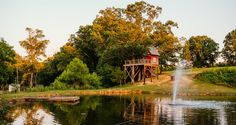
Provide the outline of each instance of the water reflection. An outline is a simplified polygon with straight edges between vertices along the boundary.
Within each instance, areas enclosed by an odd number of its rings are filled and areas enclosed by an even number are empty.
[[[58,125],[58,123],[55,119],[54,115],[46,109],[44,108],[42,104],[35,104],[31,107],[25,106],[19,106],[17,107],[12,109],[6,116],[14,121],[10,124],[12,125]]]
[[[178,100],[176,101],[177,105],[170,105],[171,101],[170,98],[154,97],[134,97],[136,96],[129,97],[93,96],[84,96],[80,98],[80,102],[74,105],[57,103],[49,103],[45,102],[37,103],[29,103],[6,105],[1,108],[0,104],[0,124],[25,125],[94,125],[163,125],[161,124],[170,125],[231,125],[236,125],[236,103],[228,101],[200,101]]]
[[[126,121],[122,123],[120,123],[120,125],[131,124],[142,124],[153,125],[164,124],[183,125],[187,124],[196,125],[203,124],[210,125],[208,124],[215,125],[219,125],[236,124],[235,117],[236,119],[235,107],[235,103],[229,102],[207,101],[190,101],[178,100],[177,104],[175,105],[170,104],[172,103],[170,99],[168,98],[161,99],[159,98],[154,98],[153,100],[149,100],[143,101],[140,103],[139,101],[135,102],[131,99],[131,103],[130,104],[127,108],[124,113],[124,117]],[[230,107],[234,107],[233,111],[227,111],[225,110]],[[233,116],[229,116],[227,113],[231,113],[235,114]]]

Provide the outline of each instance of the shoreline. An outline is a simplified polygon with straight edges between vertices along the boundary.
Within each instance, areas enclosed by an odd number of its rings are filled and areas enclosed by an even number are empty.
[[[25,98],[28,97],[58,97],[77,96],[120,96],[137,96],[141,95],[160,96],[172,96],[172,94],[171,92],[167,92],[149,91],[135,90],[131,90],[125,89],[127,90],[121,89],[110,89],[106,90],[55,90],[40,92],[27,92],[9,93],[5,93],[0,95],[0,101],[2,100],[21,101]],[[184,92],[178,94],[178,97],[184,97],[182,98],[189,97],[225,97],[223,96],[231,97],[235,97],[236,99],[236,92],[234,93],[226,93],[228,92],[223,93],[223,92],[214,93],[204,92],[206,93],[201,92],[197,93],[184,93]]]

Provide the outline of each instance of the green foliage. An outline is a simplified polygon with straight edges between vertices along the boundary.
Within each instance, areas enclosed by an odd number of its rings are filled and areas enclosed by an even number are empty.
[[[236,87],[236,69],[234,68],[223,68],[219,69],[213,70],[203,72],[199,74],[196,75],[196,77],[198,80],[210,82],[210,83],[223,85],[232,86]]]
[[[67,89],[67,88],[66,84],[56,79],[52,84],[53,85],[51,85],[53,89],[59,90],[63,90]]]
[[[80,56],[84,63],[86,63],[90,71],[90,72],[94,72],[96,69],[96,68],[99,58],[97,48],[98,50],[98,43],[94,38],[92,35],[93,27],[90,25],[86,25],[88,26],[81,26],[79,30],[75,35],[71,35],[70,41],[72,41],[75,46],[75,47],[78,51],[80,55]]]
[[[98,65],[98,67],[97,72],[100,77],[101,75],[102,86],[107,87],[116,85],[117,84],[111,81],[112,73],[113,69],[114,71],[114,67],[110,65],[106,64],[102,65]]]
[[[192,62],[194,67],[199,67],[208,66],[206,67],[213,66],[219,54],[218,49],[219,49],[219,45],[210,38],[206,36],[192,36],[186,43],[184,48],[184,52],[182,52],[186,55],[184,55],[185,59],[193,61]],[[190,50],[190,54],[189,52]]]
[[[107,87],[116,86],[114,85],[122,84],[123,82],[123,80],[125,76],[125,72],[120,69],[119,67],[115,67],[108,64],[105,64],[101,66],[99,65],[98,67],[100,68],[97,69],[98,75],[102,76],[102,80],[101,78],[103,84],[102,85],[102,86]]]
[[[111,81],[116,83],[120,83],[120,85],[121,85],[123,81],[122,80],[124,79],[125,75],[126,75],[124,71],[122,71],[119,67],[115,67],[111,74],[112,75],[111,80]]]
[[[53,83],[56,78],[63,72],[68,64],[76,57],[78,57],[78,53],[75,48],[76,47],[73,47],[72,43],[68,42],[62,48],[61,46],[60,52],[56,53],[52,58],[48,58],[48,59],[44,61],[44,68],[40,71],[38,72],[37,76],[37,80],[38,84],[40,84],[48,86],[52,83]]]
[[[159,63],[161,67],[161,70],[164,70],[164,67],[168,66],[168,62],[169,63],[173,64],[177,62],[178,60],[177,54],[179,53],[181,48],[178,38],[175,36],[174,35],[171,30],[172,30],[173,27],[178,27],[177,24],[172,21],[169,20],[164,24],[160,22],[156,22],[153,24],[154,30],[153,29],[153,34],[150,35],[151,39],[152,39],[153,45],[154,46],[158,48],[159,56]]]
[[[4,39],[0,39],[0,49],[1,47],[0,52],[0,84],[3,85],[4,85],[14,82],[14,78],[15,78],[13,75],[14,70],[12,69],[14,69],[13,65],[15,62],[15,52],[12,48]]]
[[[26,91],[33,92],[42,92],[56,89],[50,86],[36,85],[38,86],[31,87],[26,89]]]
[[[100,83],[100,78],[95,74],[97,73],[90,74],[88,69],[86,65],[80,59],[76,58],[74,58],[66,68],[60,76],[56,78],[56,79],[52,85],[55,87],[62,88],[65,86],[63,85],[72,85],[79,86],[81,88],[86,88],[99,87]]]
[[[143,58],[144,54],[147,53],[148,48],[138,43],[135,44],[127,42],[124,46],[115,46],[115,45],[110,48],[107,49],[102,55],[99,60],[99,64],[105,64],[105,63],[112,66],[117,67],[123,67],[124,61],[128,59],[132,59],[134,58],[138,59],[139,58]]]
[[[87,78],[87,82],[90,84],[85,84],[90,88],[92,87],[99,88],[101,84],[100,80],[102,79],[94,72],[92,74],[88,74],[86,80]]]
[[[223,58],[225,59],[229,66],[230,65],[236,65],[236,29],[234,30],[233,30],[225,36],[225,40],[223,41],[224,45],[224,47],[222,51]]]
[[[173,71],[177,68],[176,67],[175,65],[167,65],[161,68],[164,68],[161,70],[166,71]]]

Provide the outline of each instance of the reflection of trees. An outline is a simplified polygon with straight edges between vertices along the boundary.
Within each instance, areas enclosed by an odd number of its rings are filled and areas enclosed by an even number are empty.
[[[26,125],[38,125],[42,124],[42,122],[45,118],[45,116],[41,114],[46,114],[50,115],[50,112],[46,109],[44,108],[42,104],[37,103],[35,104],[30,104],[26,105],[28,104],[19,105],[11,109],[6,115],[8,118],[13,120],[14,121],[13,124],[18,124],[19,121],[24,121],[22,122]]]
[[[227,104],[227,107],[216,103],[213,103],[207,106],[199,107],[193,107],[187,105],[179,106],[175,106],[169,105],[170,99],[166,98],[162,98],[136,97],[113,97],[105,96],[101,97],[97,96],[93,97],[89,96],[82,96],[79,103],[75,105],[71,105],[59,103],[49,103],[45,102],[37,103],[31,103],[16,105],[15,106],[7,104],[4,108],[0,104],[0,124],[6,124],[10,123],[15,120],[20,116],[24,116],[25,120],[25,124],[30,125],[44,124],[44,118],[48,116],[53,116],[53,124],[57,122],[63,125],[107,125],[120,123],[123,121],[129,124],[145,125],[152,124],[158,125],[159,124],[171,124],[175,125],[182,124],[189,124],[193,125],[204,124],[209,124],[213,125],[220,124],[228,124],[235,123],[236,116],[236,112],[231,112],[236,110],[235,104],[231,105]],[[40,110],[41,111],[45,112],[45,115],[37,116]],[[1,117],[7,115],[8,119]],[[52,113],[48,112],[51,111]]]
[[[80,103],[76,105],[70,106],[72,105],[63,104],[57,103],[59,104],[48,105],[48,107],[51,111],[55,112],[55,116],[57,121],[59,121],[59,123],[67,125],[77,125],[82,124],[85,120],[88,114],[89,110],[93,110],[97,108],[96,107],[100,105],[101,101],[100,103],[101,98],[99,97],[93,97],[85,96],[80,99]]]
[[[5,102],[1,102],[0,100],[0,125],[6,125],[7,123],[12,121],[12,120],[7,118],[6,116],[5,118],[6,115],[12,107],[7,103]]]
[[[0,125],[9,123],[16,124],[34,125],[49,124],[57,124],[59,123],[65,125],[63,124],[70,125],[77,125],[82,124],[85,120],[89,111],[91,110],[95,110],[98,105],[100,105],[100,102],[101,98],[99,97],[93,97],[91,98],[87,96],[82,98],[81,97],[80,103],[76,105],[71,106],[71,105],[59,103],[49,103],[45,102],[37,103],[29,103],[13,105],[6,104],[4,108],[1,108],[1,105],[0,108],[0,116],[7,116],[5,117],[0,117]],[[50,120],[52,121],[49,123],[44,122],[45,119]],[[49,115],[53,119],[48,119]],[[50,113],[51,110],[54,114]]]
[[[123,121],[123,112],[126,106],[126,102],[128,98],[121,97],[123,98],[115,97],[110,97],[106,96],[101,98],[102,104],[103,105],[99,105],[95,110],[89,110],[88,115],[85,122],[86,125],[113,125],[120,122],[121,121]]]

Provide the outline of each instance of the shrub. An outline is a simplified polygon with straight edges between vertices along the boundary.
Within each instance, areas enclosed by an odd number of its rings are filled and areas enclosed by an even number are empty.
[[[236,68],[221,68],[223,69],[219,69],[207,71],[197,74],[195,78],[199,80],[209,82],[215,84],[219,84],[223,85],[232,86],[236,87]]]
[[[122,83],[125,76],[125,72],[122,71],[119,67],[115,67],[108,64],[104,64],[104,65],[98,67],[97,72],[101,77],[102,75],[102,80],[101,78],[103,85],[102,83],[103,87],[110,87],[118,85]]]
[[[89,83],[92,87],[99,88],[101,84],[100,80],[102,79],[95,73],[93,73],[88,75],[87,76],[87,83]]]
[[[38,86],[30,87],[32,88],[27,88],[26,91],[37,92],[41,92],[50,90],[54,89],[50,86],[36,85]]]
[[[58,89],[62,90],[67,89],[66,85],[64,85],[66,84],[59,81],[60,80],[55,80],[52,84],[51,88],[52,87],[54,89]]]
[[[76,86],[74,87],[78,88],[78,86],[82,88],[91,88],[96,87],[96,88],[101,84],[100,82],[100,78],[96,75],[98,74],[94,73],[90,74],[87,65],[83,63],[80,59],[76,58],[74,58],[62,73],[59,77],[57,77],[53,84],[52,84],[54,88],[59,89],[63,89],[67,87],[65,86]]]

